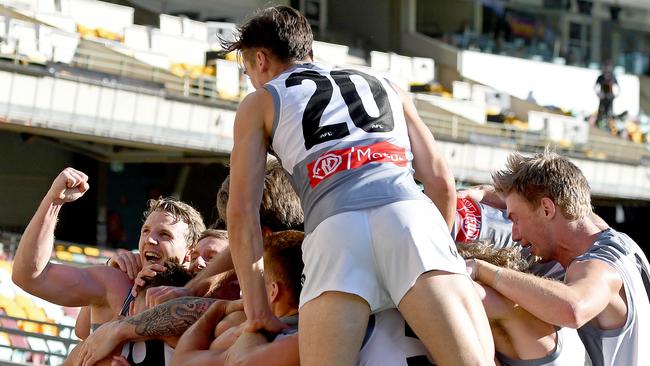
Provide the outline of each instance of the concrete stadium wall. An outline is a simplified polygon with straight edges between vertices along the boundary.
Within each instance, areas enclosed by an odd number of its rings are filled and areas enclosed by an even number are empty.
[[[385,51],[390,49],[391,44],[391,40],[393,36],[391,29],[391,5],[389,1],[360,0],[355,1],[339,0],[329,0],[327,10],[328,30],[336,32],[349,33],[357,39],[363,39],[368,43],[365,46],[377,51]],[[353,46],[360,46],[355,44],[350,44]]]
[[[590,185],[594,196],[616,198],[650,200],[650,166],[620,164],[603,161],[572,158],[571,160],[582,170]],[[440,145],[457,181],[475,184],[491,182],[491,172],[505,168],[505,164],[508,156],[513,150],[492,146],[441,141]]]
[[[52,181],[63,168],[72,165],[72,153],[40,140],[24,141],[19,134],[8,132],[0,131],[0,190],[0,226],[8,229],[24,227],[31,218],[41,199],[50,187]]]
[[[37,77],[0,71],[0,84],[7,87],[0,89],[0,121],[27,126],[37,126],[85,136],[91,141],[98,136],[133,141],[218,153],[229,153],[232,148],[232,133],[235,111],[186,101],[168,100],[161,96],[111,87],[49,77]],[[642,165],[627,165],[598,160],[574,159],[584,171],[590,182],[595,194],[602,196],[650,200],[650,167]],[[509,150],[488,144],[484,142],[473,143],[444,142],[445,152],[452,168],[459,180],[481,183],[490,181],[490,171],[502,168]]]
[[[232,147],[232,129],[235,112],[202,104],[169,99],[149,92],[119,88],[116,85],[84,82],[50,77],[41,77],[0,71],[0,118],[29,126],[42,127],[77,133],[160,145],[173,146],[219,152],[229,152]]]
[[[539,105],[553,105],[566,109],[590,114],[597,111],[599,102],[594,90],[594,86],[600,71],[589,69],[516,58],[470,51],[462,51],[459,66],[459,70],[462,76],[504,92],[521,99],[527,99],[530,92]],[[634,75],[616,75],[620,88],[620,95],[615,99],[613,107],[614,113],[620,113],[627,110],[632,116],[639,113],[640,89],[639,78]]]

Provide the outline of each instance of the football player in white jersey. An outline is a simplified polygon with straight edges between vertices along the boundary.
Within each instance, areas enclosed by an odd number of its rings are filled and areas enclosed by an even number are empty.
[[[475,286],[481,297],[489,319],[495,342],[496,357],[503,366],[564,366],[591,365],[588,355],[575,329],[556,327],[537,318],[484,283],[475,282]],[[476,264],[479,259],[501,267],[517,271],[529,271],[529,265],[522,257],[519,249],[515,247],[505,248],[497,248],[493,243],[483,241],[472,243],[457,243],[461,255],[467,259],[468,269],[472,276],[476,278]]]
[[[410,99],[384,78],[353,70],[337,70],[313,64],[311,59],[313,36],[307,20],[296,10],[284,5],[261,10],[240,27],[236,40],[224,44],[226,50],[239,52],[245,70],[256,90],[242,101],[235,117],[234,143],[231,155],[231,201],[238,204],[228,206],[228,226],[233,260],[243,292],[248,331],[280,331],[284,326],[272,313],[267,305],[261,263],[262,238],[259,228],[259,209],[266,153],[271,150],[279,159],[300,198],[305,214],[305,240],[303,250],[305,283],[301,296],[300,340],[301,364],[355,365],[370,313],[397,307],[440,365],[481,365],[493,363],[494,347],[486,315],[449,234],[455,211],[454,180],[429,130],[419,118]],[[414,182],[414,176],[424,184],[426,197]]]
[[[567,269],[563,283],[497,267],[477,260],[477,280],[487,284],[538,318],[548,323],[577,329],[594,365],[650,365],[650,349],[642,345],[650,342],[650,268],[646,256],[636,243],[626,235],[609,228],[602,229],[601,223],[593,219],[589,184],[579,168],[566,158],[547,150],[532,157],[514,153],[510,156],[505,169],[492,174],[495,186],[505,197],[508,215],[513,222],[513,237],[517,236],[541,261],[556,260]]]

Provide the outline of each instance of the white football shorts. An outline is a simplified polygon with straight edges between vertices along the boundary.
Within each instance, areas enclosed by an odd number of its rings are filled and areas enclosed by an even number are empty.
[[[449,230],[438,210],[432,202],[424,200],[407,200],[361,210],[341,213],[328,218],[319,224],[305,239],[302,246],[304,263],[303,278],[303,287],[300,298],[300,306],[328,291],[336,291],[356,294],[367,301],[373,313],[386,309],[396,307],[421,274],[434,270],[467,275],[464,260],[457,252]]]

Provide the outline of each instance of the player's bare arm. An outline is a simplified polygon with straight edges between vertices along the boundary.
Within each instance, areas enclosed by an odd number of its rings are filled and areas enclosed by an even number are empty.
[[[436,143],[435,139],[428,128],[421,120],[414,105],[408,95],[400,89],[395,87],[401,95],[411,148],[414,156],[413,161],[414,177],[424,185],[424,192],[434,203],[442,215],[450,230],[453,226],[456,213],[456,198],[455,181],[453,175]]]
[[[296,333],[283,338],[276,341],[270,342],[263,336],[259,333],[242,333],[237,339],[233,346],[229,348],[226,360],[226,366],[233,366],[258,365],[263,364],[269,366],[291,366],[300,364],[299,355],[299,349],[298,334]]]
[[[245,98],[238,109],[234,125],[234,143],[231,155],[230,196],[227,210],[229,238],[232,258],[243,294],[245,311],[247,316],[248,330],[253,331],[263,328],[275,332],[283,328],[282,323],[273,316],[268,304],[262,272],[262,236],[259,219],[259,209],[262,197],[266,158],[269,136],[265,123],[270,114],[272,120],[273,103],[272,96],[267,91],[260,89]]]
[[[194,278],[183,287],[163,286],[148,289],[146,296],[147,305],[154,306],[174,298],[188,296],[206,296],[210,297],[213,292],[218,290],[222,285],[232,279],[234,266],[230,252],[230,248],[226,248],[224,251],[215,255],[205,268],[200,271]]]
[[[217,323],[224,318],[223,313],[218,307],[220,305],[215,304],[206,311],[205,315],[189,328],[181,338],[177,345],[172,359],[170,365],[175,366],[216,366],[225,364],[225,354],[222,350],[214,349],[210,349],[210,345],[214,338],[214,333]]]
[[[55,229],[59,211],[65,203],[74,201],[79,198],[89,189],[88,178],[84,173],[71,168],[66,168],[57,176],[26,229],[21,239],[14,261],[12,276],[13,282],[31,294],[57,304],[64,306],[107,305],[106,295],[108,282],[105,277],[105,271],[118,271],[112,268],[100,266],[83,268],[66,265],[57,264],[49,262],[53,247]]]
[[[573,328],[579,328],[602,313],[604,319],[596,321],[602,324],[606,323],[610,326],[624,322],[625,312],[621,312],[620,305],[616,300],[619,296],[619,292],[622,286],[622,280],[616,271],[608,265],[600,261],[592,260],[573,263],[568,267],[566,277],[566,284],[561,282],[498,267],[483,261],[478,260],[477,280],[493,288],[511,300],[517,303],[539,319],[551,324]],[[609,306],[611,311],[603,312]]]
[[[185,297],[171,300],[134,316],[116,320],[104,324],[91,334],[81,347],[78,365],[91,365],[109,355],[121,344],[128,341],[139,341],[153,339],[161,339],[171,346],[175,346],[180,336],[206,312],[211,305],[215,303],[215,312],[224,315],[242,308],[240,303],[236,302],[203,298],[195,298]]]
[[[553,352],[556,347],[555,327],[535,317],[527,311],[488,286],[474,282],[490,321],[490,325],[494,337],[495,347],[498,352],[512,358],[525,360],[542,358]]]

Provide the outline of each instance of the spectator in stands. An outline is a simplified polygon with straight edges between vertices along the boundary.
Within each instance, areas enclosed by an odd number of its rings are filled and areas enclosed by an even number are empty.
[[[535,365],[562,366],[591,364],[584,361],[589,359],[577,333],[574,329],[556,327],[535,317],[495,291],[486,283],[475,282],[475,286],[481,297],[487,313],[495,342],[496,358],[504,365],[510,366],[521,365]],[[493,243],[485,242],[478,242],[470,244],[458,244],[459,254],[467,260],[468,271],[475,279],[477,260],[482,260],[502,268],[506,268],[516,271],[525,271],[528,267],[527,262],[523,260],[517,248],[501,248],[497,249]]]
[[[91,306],[91,321],[95,324],[101,324],[113,318],[120,311],[132,285],[132,280],[123,272],[109,266],[92,266],[83,268],[49,262],[53,248],[55,228],[59,211],[65,203],[77,200],[89,189],[88,178],[83,172],[67,167],[55,179],[22,236],[14,261],[12,279],[19,286],[28,292],[58,305],[75,307],[80,306]],[[180,261],[188,260],[190,246],[195,243],[201,233],[205,228],[199,213],[189,205],[174,199],[162,198],[155,201],[150,201],[141,232],[139,244],[141,262],[160,263],[167,259],[176,258]]]
[[[508,214],[513,223],[513,235],[517,234],[533,254],[545,261],[556,260],[567,269],[564,283],[497,267],[480,260],[476,261],[476,280],[485,283],[538,318],[548,323],[577,329],[594,364],[603,365],[646,365],[650,363],[650,349],[641,345],[649,343],[650,315],[649,278],[650,266],[645,255],[635,242],[626,235],[609,228],[602,230],[592,219],[589,185],[581,171],[567,159],[547,150],[528,158],[514,152],[509,158],[506,169],[493,174],[494,185],[505,197]]]
[[[599,128],[604,129],[609,129],[609,122],[612,117],[612,113],[613,101],[619,92],[619,86],[616,78],[614,74],[611,62],[607,62],[603,64],[602,72],[597,79],[594,88],[600,102],[597,115],[597,123]]]
[[[270,159],[266,164],[261,204],[259,209],[263,235],[265,236],[273,232],[293,229],[302,231],[304,216],[299,200],[279,162],[275,159]],[[234,277],[233,263],[230,254],[230,246],[227,249],[214,257],[208,266],[183,288],[164,287],[149,289],[147,295],[147,304],[151,306],[156,305],[173,298],[184,296],[210,296],[224,285],[230,283]],[[230,175],[223,182],[217,195],[217,208],[221,218],[227,226],[226,212],[230,189]]]
[[[113,356],[119,358],[126,362],[134,362],[134,357],[143,360],[136,363],[140,365],[167,365],[179,337],[161,337],[157,339],[148,340],[144,343],[144,347],[133,344],[128,344],[122,349],[122,353],[119,352],[119,348],[115,349]],[[129,305],[128,315],[133,316],[141,313],[146,310],[145,297],[145,290],[150,287],[163,285],[182,286],[188,282],[193,276],[192,273],[179,264],[177,259],[174,258],[163,263],[165,270],[153,277],[145,278],[142,285],[137,285],[138,295]],[[83,360],[79,360],[80,352],[83,348],[82,344],[76,347],[69,355],[64,365],[71,365],[80,363]],[[106,358],[96,363],[100,365],[104,364],[109,365],[112,358]]]
[[[310,53],[313,37],[308,22],[297,10],[284,6],[263,9],[241,26],[238,38],[224,47],[228,50],[240,52],[245,70],[256,90],[242,101],[235,119],[234,144],[231,155],[231,199],[239,203],[228,207],[228,227],[233,259],[243,294],[247,318],[247,331],[267,330],[274,333],[284,328],[266,304],[260,260],[262,237],[257,227],[264,157],[269,149],[278,155],[304,205],[306,238],[303,248],[305,264],[305,285],[301,297],[301,363],[308,365],[318,363],[347,365],[355,363],[370,313],[397,306],[440,364],[490,364],[493,357],[493,344],[486,316],[466,274],[463,263],[454,250],[449,231],[455,210],[453,178],[428,129],[422,122],[408,96],[382,78],[344,70],[334,70],[311,63]],[[361,97],[373,98],[379,108],[378,116],[369,116],[362,106]],[[413,180],[413,173],[424,182],[426,197]],[[366,87],[358,90],[350,78],[359,78]],[[368,251],[375,252],[375,260],[368,261]]]

